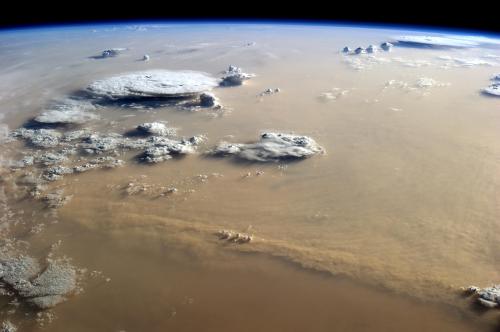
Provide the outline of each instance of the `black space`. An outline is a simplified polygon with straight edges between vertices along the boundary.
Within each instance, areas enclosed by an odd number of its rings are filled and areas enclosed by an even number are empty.
[[[498,11],[484,3],[467,2],[467,7],[458,1],[448,5],[437,0],[432,3],[402,1],[394,4],[375,1],[366,4],[358,0],[349,0],[324,2],[302,1],[291,0],[283,2],[269,0],[265,2],[246,1],[224,2],[199,2],[187,0],[166,0],[155,2],[141,0],[114,2],[103,0],[99,2],[51,2],[41,1],[34,4],[12,0],[9,8],[0,10],[0,28],[5,28],[52,24],[93,23],[120,21],[179,20],[246,20],[310,21],[321,23],[354,23],[406,25],[421,27],[431,27],[472,30],[500,33],[500,18]]]

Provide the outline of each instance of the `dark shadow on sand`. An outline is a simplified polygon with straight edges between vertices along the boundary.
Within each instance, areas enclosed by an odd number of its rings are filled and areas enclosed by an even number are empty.
[[[412,48],[423,49],[446,50],[455,49],[463,49],[468,47],[461,46],[441,45],[421,43],[417,42],[405,41],[398,41],[394,43],[395,48],[396,47]]]
[[[133,129],[126,131],[124,134],[125,137],[134,138],[147,138],[151,136],[147,133],[138,129]]]
[[[500,95],[494,95],[486,92],[486,91],[482,91],[480,92],[481,94],[482,95],[489,98],[496,99],[500,98]]]
[[[114,58],[118,56],[113,56],[107,55],[109,56],[99,55],[93,55],[95,56],[90,56],[87,58],[97,60],[103,59],[112,58]]]
[[[195,96],[176,96],[172,97],[137,97],[114,99],[102,98],[98,99],[94,99],[94,104],[98,106],[106,107],[125,108],[129,109],[138,108],[158,108],[178,106],[182,104],[184,106],[190,106],[189,101],[193,100],[193,106],[194,104],[198,105],[200,103],[194,103],[197,100]]]
[[[32,130],[41,129],[60,129],[69,130],[77,128],[81,126],[81,124],[69,123],[43,123],[35,121],[34,118],[29,120],[28,120],[21,126],[27,129],[34,129]]]
[[[309,158],[286,157],[273,159],[265,161],[250,160],[233,155],[229,154],[224,155],[220,154],[214,154],[206,153],[202,155],[202,158],[207,159],[228,159],[232,163],[236,165],[243,166],[267,165],[278,164],[293,164],[298,163]]]
[[[176,162],[182,160],[188,156],[189,154],[172,153],[168,155],[168,156],[172,157],[170,159],[158,162],[158,163],[145,161],[146,156],[147,158],[147,153],[145,152],[141,152],[133,157],[133,160],[138,163],[136,164],[145,165],[151,165],[153,166],[159,163],[167,162]]]

